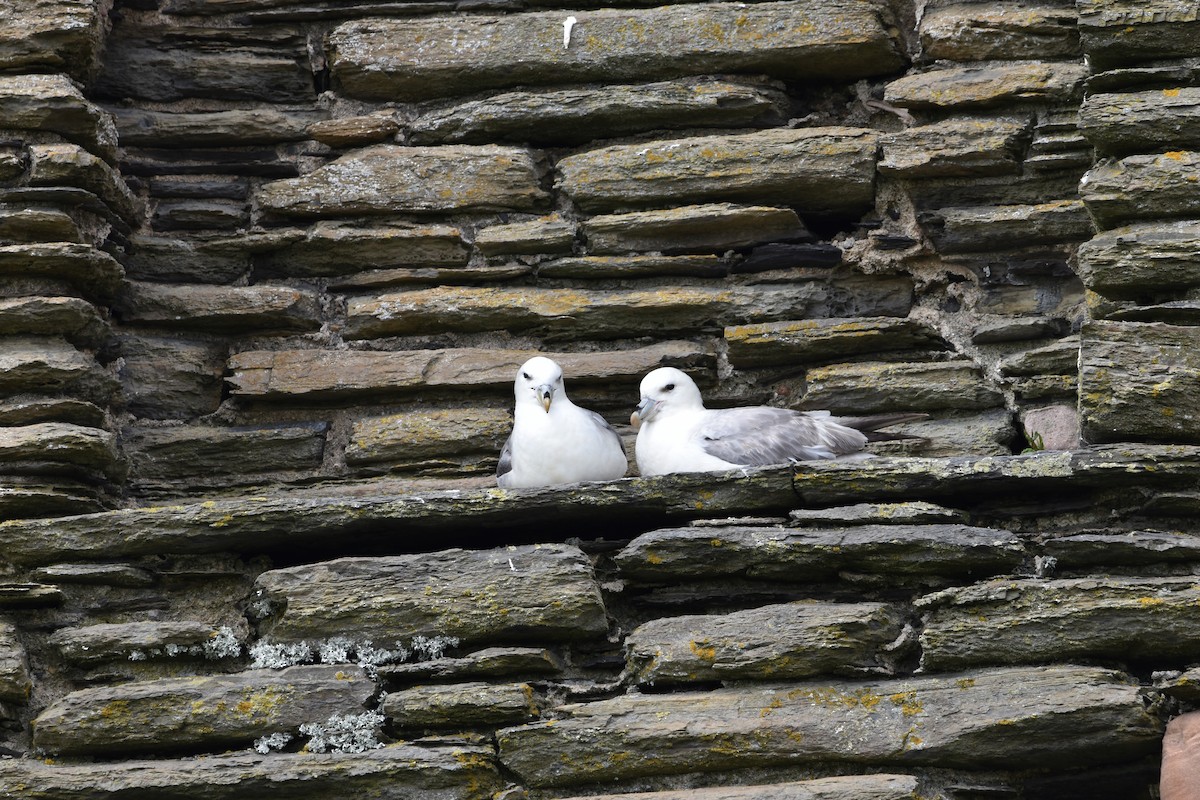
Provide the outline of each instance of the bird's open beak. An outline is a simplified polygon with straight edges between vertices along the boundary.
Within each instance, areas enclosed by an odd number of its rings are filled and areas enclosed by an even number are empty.
[[[548,414],[551,405],[553,392],[553,387],[547,383],[536,387],[535,392],[540,402]]]
[[[650,421],[657,412],[659,406],[659,402],[647,397],[643,397],[631,416],[630,421],[635,430],[644,422]]]

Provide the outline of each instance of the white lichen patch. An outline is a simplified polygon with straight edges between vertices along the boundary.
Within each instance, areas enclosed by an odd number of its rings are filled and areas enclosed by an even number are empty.
[[[253,746],[254,750],[261,754],[268,754],[273,751],[281,750],[289,744],[294,738],[292,734],[280,732],[276,732],[262,737],[255,741]]]
[[[273,643],[260,640],[250,647],[249,652],[252,659],[251,668],[262,669],[280,669],[301,664],[358,664],[370,673],[374,668],[384,664],[429,660],[442,657],[446,650],[459,645],[460,639],[456,637],[417,635],[406,644],[397,640],[392,648],[376,647],[372,641],[359,641],[340,636],[321,641],[305,641],[290,643]]]
[[[329,752],[359,753],[385,746],[380,740],[385,716],[377,711],[368,711],[358,715],[333,715],[323,723],[305,723],[300,726],[300,734],[311,737],[305,747],[310,752],[322,753]]]

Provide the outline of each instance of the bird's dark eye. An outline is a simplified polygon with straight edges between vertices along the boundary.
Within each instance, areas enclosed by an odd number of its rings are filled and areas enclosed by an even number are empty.
[[[530,380],[532,379],[529,373],[523,371],[522,376],[525,380]]]
[[[668,384],[664,387],[665,391],[672,391],[675,387],[675,383],[670,383],[672,384]]]

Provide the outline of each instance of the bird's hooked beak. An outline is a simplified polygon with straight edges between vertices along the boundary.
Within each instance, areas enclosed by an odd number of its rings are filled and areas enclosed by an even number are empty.
[[[542,384],[535,388],[535,394],[538,400],[541,404],[546,412],[548,413],[551,405],[553,393],[553,387],[549,384]]]
[[[660,401],[656,401],[648,397],[643,397],[631,416],[630,421],[635,430],[644,422],[650,421],[658,411]]]

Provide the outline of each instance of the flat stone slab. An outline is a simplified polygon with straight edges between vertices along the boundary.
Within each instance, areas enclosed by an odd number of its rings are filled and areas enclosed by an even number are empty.
[[[0,75],[0,116],[7,128],[57,133],[113,163],[116,159],[117,132],[111,116],[87,100],[73,81],[64,74]],[[72,6],[90,16],[95,13],[93,8],[79,9],[84,3],[73,0],[68,3],[59,3],[54,0],[42,0],[37,4],[44,9],[49,6],[66,9]],[[12,46],[7,37],[15,30],[7,25],[0,38],[0,59],[4,58],[4,45]],[[21,3],[20,14],[10,14],[10,19],[20,18],[25,21],[28,4]]]
[[[95,755],[214,750],[248,745],[258,737],[278,732],[293,733],[305,722],[322,722],[334,715],[359,714],[377,687],[357,666],[299,666],[282,671],[249,671],[235,674],[165,679],[74,691],[50,705],[33,721],[34,745],[48,752],[63,755]]]
[[[514,255],[559,254],[570,253],[576,240],[577,224],[556,213],[525,221],[486,226],[478,230],[475,237],[475,246],[486,257]]]
[[[811,235],[792,209],[760,206],[744,206],[725,203],[687,206],[671,209],[595,216],[583,222],[582,229],[590,254],[614,254],[632,251],[656,251],[667,253],[723,252],[732,249],[742,249],[767,242],[809,238]]]
[[[78,291],[84,298],[106,304],[111,302],[120,288],[124,275],[121,265],[109,254],[82,243],[33,243],[35,244],[0,245],[0,276],[47,279],[61,282]]]
[[[33,686],[27,663],[26,653],[18,634],[16,626],[5,620],[0,620],[0,700],[16,703],[24,703],[28,701]]]
[[[1021,246],[1086,241],[1095,230],[1084,203],[1077,200],[1059,200],[1036,204],[962,207],[944,207],[923,216],[922,223],[940,253],[992,252],[1010,249],[1018,242]]]
[[[129,281],[117,300],[116,313],[126,322],[161,327],[209,330],[224,332],[293,332],[317,330],[320,326],[319,300],[316,293],[291,287],[262,284],[251,286],[173,285]]]
[[[865,212],[873,201],[878,134],[871,130],[842,127],[818,127],[793,129],[773,129],[760,132],[613,145],[562,158],[557,165],[560,176],[556,185],[583,210],[591,213],[711,201],[725,201],[787,205],[804,214],[845,214]]]
[[[396,728],[405,730],[440,729],[466,730],[477,728],[513,725],[535,719],[541,714],[532,687],[526,683],[489,683],[477,682],[421,686],[389,692],[382,703],[382,711]]]
[[[69,423],[47,422],[30,425],[0,428],[0,461],[10,470],[31,473],[39,473],[81,470],[112,474],[117,471],[116,437],[108,431]]]
[[[727,526],[715,530],[702,527],[666,528],[640,535],[613,557],[625,577],[654,582],[737,576],[753,579],[812,582],[836,580],[841,572],[888,574],[892,580],[927,578],[937,576],[1004,573],[1018,567],[1026,553],[1018,537],[1007,531],[956,524],[862,524],[846,527]]]
[[[1079,408],[1084,434],[1088,441],[1147,440],[1200,442],[1200,328],[1156,323],[1094,321],[1085,324],[1081,335]]]
[[[1029,125],[1024,119],[949,119],[936,124],[913,127],[900,132],[885,135],[881,141],[882,156],[877,167],[881,174],[911,179],[1015,174],[1019,172]]]
[[[764,84],[709,78],[686,78],[678,80],[641,84],[608,84],[600,88],[571,88],[505,92],[421,115],[409,125],[411,140],[417,144],[446,143],[530,142],[538,144],[580,144],[591,140],[636,134],[649,130],[681,128],[725,128],[754,127],[786,119],[786,98],[778,88]]]
[[[385,464],[392,468],[421,466],[426,469],[441,467],[457,472],[478,465],[481,460],[494,461],[512,429],[513,419],[508,408],[473,407],[440,409],[432,408],[358,420],[353,423],[345,454],[346,464],[354,467],[375,464]]]
[[[1144,220],[1161,220],[1174,217],[1200,217],[1200,194],[1196,190],[1196,178],[1200,171],[1200,152],[1173,150],[1166,153],[1134,155],[1117,160],[1100,163],[1085,174],[1080,184],[1080,195],[1099,228],[1109,228]]]
[[[918,349],[941,349],[947,346],[936,331],[920,321],[896,317],[856,317],[790,321],[732,326],[726,328],[724,334],[730,363],[739,368],[788,365],[800,362],[820,362],[893,350]]]
[[[1097,70],[1114,66],[1158,59],[1194,56],[1196,38],[1200,33],[1200,15],[1191,0],[1150,0],[1144,3],[1133,0],[1081,0],[1077,4],[1079,30],[1083,48]]]
[[[68,395],[105,405],[117,388],[117,380],[90,355],[59,339],[24,337],[13,337],[5,340],[5,345],[0,354],[0,396],[25,394]]]
[[[231,629],[222,630],[212,625],[197,621],[137,621],[122,623],[101,623],[87,626],[58,628],[48,639],[64,660],[79,664],[93,664],[106,661],[185,657],[216,659],[240,655],[242,643]]]
[[[92,304],[80,298],[70,297],[46,297],[27,296],[0,299],[0,334],[7,336],[39,335],[62,336],[74,344],[86,347],[98,347],[110,334],[109,326]]]
[[[27,181],[29,186],[42,187],[70,186],[83,189],[97,196],[112,213],[132,226],[139,224],[144,215],[144,208],[117,171],[101,157],[76,144],[70,143],[32,144],[28,146],[29,166]]]
[[[187,480],[193,485],[214,484],[269,472],[283,473],[318,469],[321,464],[328,427],[327,423],[311,423],[254,428],[246,427],[231,428],[203,425],[189,425],[165,427],[127,427],[123,434],[124,453],[129,462],[130,476],[136,482]]]
[[[191,147],[244,146],[296,141],[308,138],[310,126],[326,118],[325,113],[281,111],[270,108],[259,108],[209,112],[165,112],[140,109],[117,108],[112,112],[123,145],[154,147]]]
[[[1140,656],[1188,661],[1200,652],[1200,632],[1196,630],[1194,610],[1200,601],[1200,589],[1192,578],[1133,579],[1114,577],[1051,580],[1033,579],[1000,579],[965,587],[954,587],[916,600],[915,607],[924,613],[924,626],[920,635],[923,670],[948,671],[973,666],[1074,661],[1092,659],[1121,661]]]
[[[643,624],[628,635],[625,642],[632,675],[639,684],[655,685],[733,680],[782,680],[807,678],[823,674],[839,674],[857,677],[872,671],[887,671],[883,650],[900,636],[905,623],[903,611],[882,603],[838,603],[803,601],[713,615],[692,615],[659,619]]]
[[[1123,154],[1145,151],[1200,149],[1200,87],[1181,87],[1147,91],[1089,94],[1080,108],[1080,130],[1101,152]]]
[[[559,719],[499,731],[500,761],[533,787],[556,787],[645,776],[817,763],[900,764],[977,769],[1053,767],[1063,769],[1137,760],[1157,750],[1162,723],[1145,711],[1137,682],[1122,673],[1088,667],[1032,667],[989,670],[948,676],[865,682],[824,683],[814,682],[648,695],[631,694],[609,700],[561,707]]]
[[[471,253],[459,228],[443,224],[420,225],[381,224],[365,227],[362,222],[320,221],[259,256],[255,266],[271,274],[307,277],[344,275],[363,272],[368,269],[446,267],[460,267],[467,264]]]
[[[488,145],[449,145],[441,147],[404,147],[392,145],[378,145],[352,152],[300,178],[280,180],[263,185],[255,195],[259,208],[267,213],[293,217],[339,217],[363,215],[469,211],[532,211],[548,205],[548,195],[540,186],[540,175],[531,153],[526,149]]]
[[[709,787],[639,793],[588,795],[587,800],[910,800],[917,792],[917,780],[914,776],[880,774],[876,775],[855,775],[762,785]],[[586,800],[583,797],[572,797],[565,800]]]
[[[490,647],[459,657],[444,657],[408,663],[382,665],[378,667],[379,674],[386,680],[399,681],[410,680],[460,680],[472,678],[495,678],[511,676],[554,675],[561,672],[563,666],[549,650],[536,647]]]
[[[335,753],[253,753],[212,754],[199,758],[136,760],[111,763],[58,763],[35,759],[0,759],[0,783],[6,786],[15,800],[40,800],[47,797],[63,798],[116,796],[119,789],[108,790],[97,788],[135,785],[165,800],[194,800],[197,796],[212,800],[241,800],[249,795],[283,794],[296,800],[321,800],[341,794],[396,800],[418,796],[425,800],[483,800],[503,788],[490,746],[455,743],[442,746],[396,744],[363,752]]]
[[[258,626],[269,643],[319,641],[339,636],[375,643],[379,647],[405,646],[415,637],[439,637],[457,640],[465,646],[480,643],[566,641],[605,635],[608,629],[603,603],[588,559],[578,548],[566,545],[534,545],[483,551],[452,550],[409,556],[352,558],[265,572],[255,582],[256,599],[270,607],[270,616]]]
[[[1064,103],[1079,99],[1088,70],[1081,62],[1012,61],[1005,63],[945,67],[907,75],[889,84],[885,90],[884,101],[905,108],[927,109],[972,108],[1017,102]]]
[[[1003,399],[998,389],[988,381],[974,362],[959,361],[955,362],[864,362],[828,365],[811,369],[806,373],[807,389],[797,407],[802,409],[825,410],[847,414],[866,414],[892,412],[901,409],[915,411],[931,411],[943,409],[977,410],[1003,406]]]
[[[1072,6],[1036,3],[1018,6],[965,3],[948,3],[928,10],[920,18],[918,29],[923,55],[931,60],[964,61],[1077,58],[1080,54],[1079,34],[1076,28],[1077,12]]]
[[[1089,289],[1110,298],[1118,299],[1154,296],[1164,292],[1186,290],[1200,286],[1200,272],[1195,267],[1200,261],[1200,220],[1146,222],[1101,232],[1080,245],[1077,258],[1080,275]]]
[[[1046,555],[1056,559],[1056,567],[1060,572],[1087,569],[1097,566],[1132,566],[1158,564],[1191,563],[1200,561],[1200,536],[1188,532],[1147,530],[1143,531],[1083,532],[1051,537],[1043,543],[1042,548]]]
[[[329,36],[330,64],[335,79],[349,95],[365,99],[410,101],[512,86],[671,77],[681,75],[743,72],[795,79],[835,78],[845,80],[893,72],[905,63],[877,8],[864,0],[835,3],[825,0],[802,0],[744,5],[729,3],[667,6],[647,9],[608,9],[401,19],[369,19],[344,23],[333,30]],[[563,29],[568,14],[576,20],[568,38]]]

